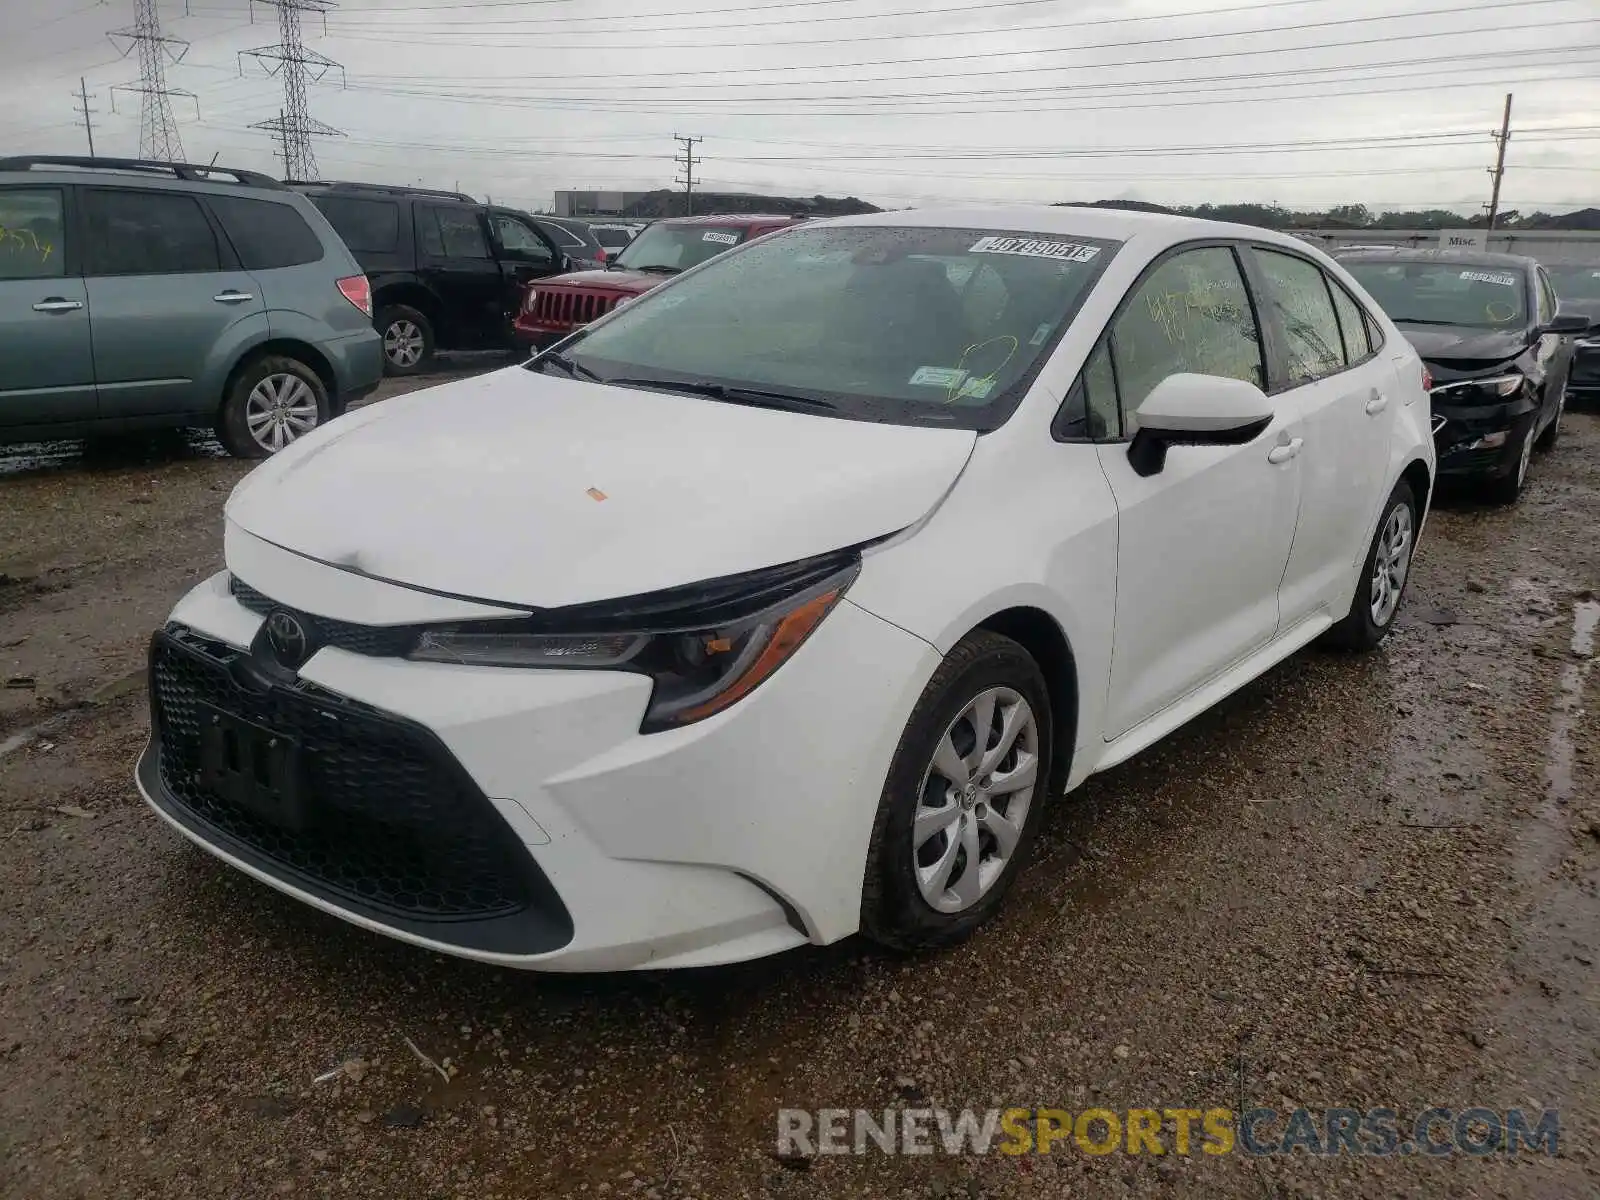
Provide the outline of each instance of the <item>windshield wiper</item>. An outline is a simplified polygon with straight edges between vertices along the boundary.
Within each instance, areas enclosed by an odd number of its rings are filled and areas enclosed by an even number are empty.
[[[650,265],[634,267],[622,265],[622,269],[629,269],[645,273],[658,273],[668,275],[681,274],[682,268],[663,265]]]
[[[1404,323],[1435,326],[1454,326],[1459,322],[1432,319],[1409,317],[1395,317],[1391,319],[1398,324]]]
[[[550,364],[560,368],[568,373],[571,377],[584,379],[595,382],[603,382],[600,376],[587,368],[580,365],[560,352],[548,352],[535,360],[536,364],[542,368],[546,364]]]
[[[812,410],[835,411],[839,406],[831,401],[811,396],[721,384],[709,381],[690,381],[686,382],[640,377],[614,377],[603,380],[607,384],[655,389],[705,397],[724,402],[784,410]]]

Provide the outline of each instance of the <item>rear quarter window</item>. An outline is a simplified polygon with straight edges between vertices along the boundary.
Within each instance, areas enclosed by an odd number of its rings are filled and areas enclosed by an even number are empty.
[[[395,202],[332,196],[316,196],[313,201],[351,251],[383,254],[396,252],[399,240],[399,207]]]
[[[209,196],[207,200],[237,252],[242,266],[249,271],[291,267],[320,261],[324,256],[323,244],[313,230],[291,204],[230,196]]]

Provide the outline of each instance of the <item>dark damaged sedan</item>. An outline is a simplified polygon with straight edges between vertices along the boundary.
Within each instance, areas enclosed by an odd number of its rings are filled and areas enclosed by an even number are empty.
[[[1422,250],[1366,251],[1341,254],[1342,263],[1391,317],[1417,349],[1435,380],[1431,394],[1439,473],[1481,481],[1492,500],[1514,502],[1524,486],[1533,449],[1549,449],[1558,437],[1574,350],[1574,337],[1591,335],[1591,318],[1568,309],[1558,310],[1557,296],[1543,268],[1531,258],[1496,254]]]

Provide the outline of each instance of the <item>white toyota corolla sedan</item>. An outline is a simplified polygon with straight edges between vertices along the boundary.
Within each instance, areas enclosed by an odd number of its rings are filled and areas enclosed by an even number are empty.
[[[185,596],[151,644],[152,738],[136,774],[147,801],[181,833],[253,877],[355,924],[429,948],[513,967],[584,970],[711,965],[863,933],[898,948],[941,947],[992,917],[1024,862],[1047,802],[1147,746],[1315,638],[1371,649],[1393,624],[1432,487],[1434,464],[1422,364],[1404,338],[1341,267],[1297,239],[1258,229],[1110,210],[1013,207],[891,213],[808,224],[759,240],[673,279],[524,365],[373,405],[315,431],[253,471],[226,504],[226,569]]]

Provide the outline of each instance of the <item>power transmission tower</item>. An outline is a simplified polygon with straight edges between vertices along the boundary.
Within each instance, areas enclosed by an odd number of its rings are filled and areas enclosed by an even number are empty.
[[[163,35],[156,0],[134,0],[135,22],[133,26],[108,32],[107,36],[123,57],[128,57],[137,47],[141,78],[137,84],[121,84],[111,88],[113,112],[117,90],[131,91],[141,94],[140,158],[164,161],[183,161],[183,149],[171,103],[173,96],[194,101],[198,112],[198,100],[191,91],[167,88],[165,80],[165,66],[181,62],[189,47],[188,41]]]
[[[1505,158],[1510,135],[1510,124],[1513,95],[1508,93],[1505,98],[1505,103],[1502,127],[1498,134],[1493,135],[1498,144],[1496,165],[1489,172],[1493,180],[1491,199],[1488,205],[1487,232],[1492,233],[1495,229],[1499,214],[1499,204],[1502,180],[1505,172]]]
[[[285,102],[277,117],[250,126],[276,135],[280,142],[286,180],[315,181],[320,177],[312,141],[313,136],[343,136],[342,132],[309,116],[306,81],[318,81],[336,69],[343,79],[343,65],[304,46],[302,36],[302,13],[323,15],[336,4],[331,0],[251,0],[252,19],[257,2],[277,10],[281,42],[240,53],[240,70],[243,75],[243,59],[247,56],[255,59],[269,75],[282,75]]]
[[[80,76],[80,91],[77,95],[80,102],[73,110],[82,118],[82,124],[86,130],[90,157],[96,157],[93,132],[92,115],[100,110],[89,107],[89,100],[87,92],[85,79]]]
[[[683,176],[674,181],[684,186],[685,202],[685,215],[692,215],[694,172],[694,168],[702,161],[692,153],[695,145],[704,141],[704,137],[674,135],[674,140],[683,145],[682,158],[678,161],[683,171]]]

